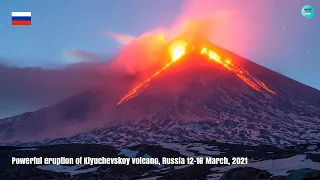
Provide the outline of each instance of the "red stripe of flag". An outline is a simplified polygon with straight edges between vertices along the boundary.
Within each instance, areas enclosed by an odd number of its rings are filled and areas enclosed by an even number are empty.
[[[12,25],[19,25],[23,26],[27,25],[31,25],[31,21],[24,21],[26,20],[22,21],[20,21],[14,20],[16,21],[12,21]]]

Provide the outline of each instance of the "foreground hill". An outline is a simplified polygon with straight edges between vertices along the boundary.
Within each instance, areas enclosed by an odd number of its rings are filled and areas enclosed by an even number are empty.
[[[300,179],[307,178],[316,180],[320,178],[320,144],[313,144],[282,148],[277,148],[269,146],[258,146],[260,147],[218,143],[213,141],[199,142],[195,142],[147,145],[143,144],[118,149],[111,146],[102,145],[78,144],[58,145],[34,147],[25,148],[19,147],[0,147],[0,170],[1,178],[13,180],[17,179],[53,179],[57,180],[68,179],[137,179],[183,179],[188,180],[201,179],[214,179],[229,180],[233,179],[260,180],[278,180],[287,178],[287,180]],[[202,165],[198,164],[190,165],[121,165],[106,165],[102,164],[94,165],[11,165],[11,157],[74,157],[131,157],[129,158],[140,157],[158,158],[167,157],[180,157],[184,158],[191,157],[248,157],[249,161],[248,164],[240,165],[212,165],[208,164]]]

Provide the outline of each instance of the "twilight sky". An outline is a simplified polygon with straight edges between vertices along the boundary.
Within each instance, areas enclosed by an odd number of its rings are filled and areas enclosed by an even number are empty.
[[[320,0],[285,0],[280,2],[276,0],[140,0],[35,0],[11,0],[1,3],[0,12],[0,118],[17,114],[22,112],[34,110],[57,101],[71,94],[75,93],[87,84],[79,79],[72,83],[65,82],[65,86],[56,91],[50,91],[51,99],[45,92],[59,85],[60,81],[51,81],[49,86],[45,78],[72,79],[77,76],[78,70],[67,73],[66,67],[86,60],[105,61],[114,55],[121,46],[119,41],[137,37],[144,33],[159,28],[171,30],[180,22],[187,17],[198,17],[213,16],[215,21],[211,41],[216,44],[234,52],[253,61],[310,86],[320,89],[320,52],[320,44]],[[17,27],[11,26],[11,11],[32,11],[32,27]],[[312,5],[315,10],[315,16],[311,19],[304,18],[301,14],[301,8],[307,4]],[[31,89],[29,82],[33,82]],[[90,81],[91,76],[86,78]],[[39,74],[36,78],[34,74]]]

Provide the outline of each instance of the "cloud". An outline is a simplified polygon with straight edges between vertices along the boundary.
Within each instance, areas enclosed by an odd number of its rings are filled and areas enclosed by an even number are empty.
[[[22,68],[12,67],[1,65],[0,66],[0,119],[10,115],[14,115],[18,113],[22,113],[29,110],[35,110],[44,106],[47,106],[64,98],[82,91],[92,86],[99,85],[104,78],[103,73],[96,71],[98,65],[91,63],[84,66],[79,64],[62,69],[53,69],[31,68]]]
[[[111,64],[112,68],[120,69],[134,75],[134,74],[155,72],[153,71],[163,64],[165,58],[164,57],[166,53],[165,48],[167,44],[166,35],[165,30],[161,29],[157,29],[150,31],[143,34],[133,40],[128,44],[121,47],[119,53]]]
[[[0,142],[15,141],[27,141],[42,140],[48,138],[53,138],[66,137],[98,127],[105,123],[106,119],[101,119],[102,115],[93,113],[101,108],[105,108],[99,112],[104,113],[109,117],[112,115],[112,108],[116,108],[115,104],[130,87],[135,78],[121,69],[109,65],[113,62],[113,58],[108,61],[98,62],[93,61],[73,64],[65,68],[61,69],[22,68],[0,65],[0,120],[12,116],[28,112],[34,112],[31,118],[21,119],[20,126],[16,127],[4,124],[0,124],[3,130],[10,133],[0,136]],[[38,131],[33,130],[38,128]],[[108,120],[115,120],[111,118]]]
[[[294,11],[287,11],[281,12],[281,16],[279,16],[279,8],[274,8],[277,7],[285,6],[294,10],[298,3],[292,3],[288,1],[256,1],[252,4],[252,0],[244,0],[240,2],[235,0],[226,1],[214,0],[185,0],[181,7],[181,11],[170,27],[162,28],[167,43],[176,37],[181,36],[189,40],[194,39],[204,38],[221,47],[227,49],[245,57],[258,61],[264,60],[266,54],[271,56],[277,52],[283,52],[286,47],[283,43],[290,44],[292,38],[288,37],[288,31],[296,31],[289,28],[295,20],[291,20]],[[129,35],[116,34],[110,35],[116,39],[121,40],[129,38],[130,40],[125,43],[125,49],[136,45],[135,49],[139,46],[141,47],[140,51],[147,52],[153,52],[151,49],[158,44],[150,40],[147,44],[152,44],[149,46],[142,47],[139,42],[143,42],[144,34],[149,34],[149,37],[157,34],[157,30],[151,30],[134,39]],[[155,63],[154,58],[148,57],[150,61],[145,62],[145,59],[140,58],[142,62],[136,61],[139,66],[132,66],[131,61],[129,63],[128,68],[139,69],[145,64]],[[134,50],[130,53],[135,55],[138,50]],[[285,23],[287,27],[285,31],[282,28]],[[276,39],[281,39],[281,43],[277,43]],[[161,42],[157,47],[163,47]],[[129,56],[128,51],[123,51]]]
[[[130,35],[123,34],[111,32],[110,33],[109,31],[108,36],[110,36],[116,40],[118,42],[123,45],[126,45],[133,41],[136,38]]]
[[[288,36],[289,32],[296,31],[296,28],[289,28],[298,21],[292,16],[300,16],[299,11],[296,7],[300,7],[299,2],[294,2],[287,0],[281,2],[272,0],[268,1],[259,1],[245,0],[241,1],[231,0],[227,1],[213,0],[204,0],[200,1],[196,0],[187,0],[183,2],[181,13],[174,23],[174,29],[183,29],[186,23],[192,25],[192,22],[196,22],[195,29],[190,29],[196,34],[200,34],[207,37],[211,42],[245,57],[258,61],[266,58],[263,56],[274,54],[278,52],[283,52],[284,50],[291,42],[292,38]],[[286,11],[280,11],[278,7],[286,7]],[[282,43],[277,43],[276,39],[280,39]],[[283,26],[284,25],[288,27],[284,31]]]
[[[75,49],[74,50],[70,50],[66,52],[66,55],[69,60],[70,58],[71,63],[88,62],[102,62],[106,60],[107,59],[96,54],[87,51]]]

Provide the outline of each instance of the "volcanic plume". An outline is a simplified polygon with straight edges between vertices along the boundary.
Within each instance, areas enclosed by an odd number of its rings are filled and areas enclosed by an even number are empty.
[[[136,96],[146,88],[152,80],[155,77],[170,67],[173,63],[177,63],[181,60],[183,56],[187,55],[190,53],[198,53],[207,57],[208,61],[219,64],[225,68],[226,70],[230,71],[239,77],[244,82],[257,91],[264,93],[270,93],[276,96],[276,92],[270,89],[265,83],[251,75],[249,72],[234,65],[231,59],[226,58],[218,54],[212,49],[207,48],[204,44],[201,47],[201,43],[196,43],[198,46],[188,43],[186,40],[176,39],[168,45],[168,49],[171,59],[172,60],[161,69],[157,71],[150,77],[136,86],[121,99],[118,101],[117,106],[123,103]]]

